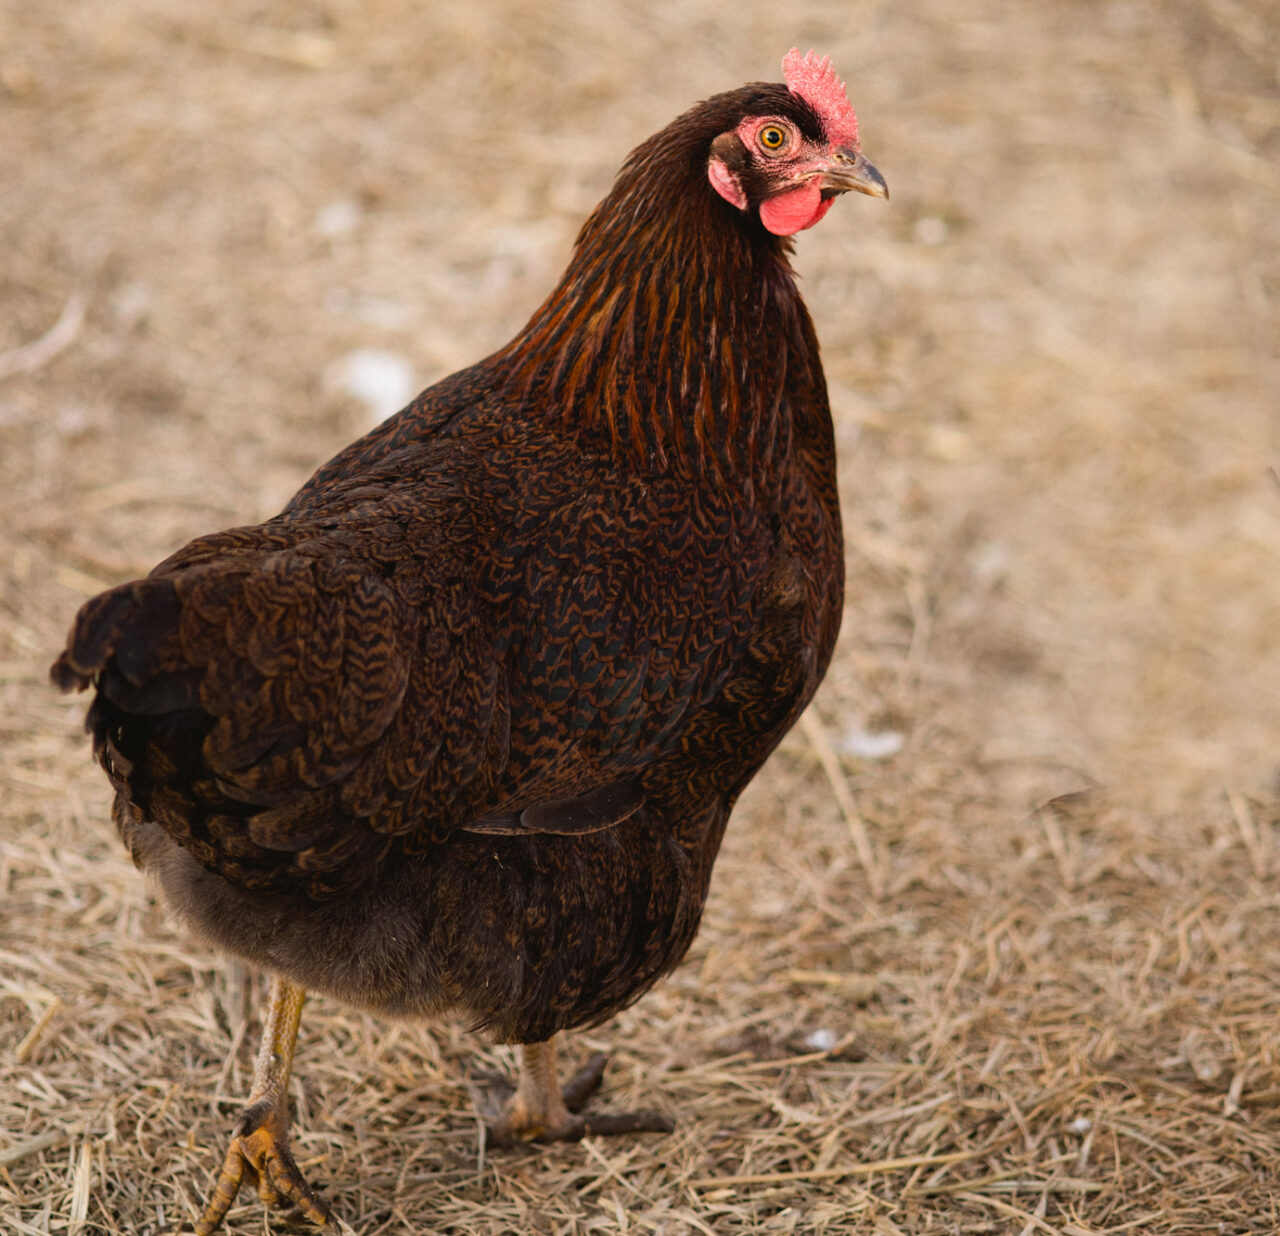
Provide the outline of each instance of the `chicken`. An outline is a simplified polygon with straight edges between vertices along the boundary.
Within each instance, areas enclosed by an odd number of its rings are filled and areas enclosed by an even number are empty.
[[[196,539],[139,579],[101,594],[82,607],[51,676],[62,690],[96,688],[86,725],[115,792],[114,821],[136,864],[154,877],[169,907],[205,940],[273,975],[258,1069],[199,1232],[214,1231],[246,1178],[268,1204],[294,1203],[317,1225],[330,1215],[289,1154],[286,1093],[299,1017],[308,990],[395,1017],[457,1015],[522,1049],[521,1082],[490,1131],[496,1141],[670,1128],[656,1113],[597,1115],[576,1111],[601,1076],[598,1059],[561,1091],[553,1046],[559,1031],[598,1023],[636,999],[681,960],[696,931],[731,806],[810,699],[829,662],[842,614],[843,570],[831,419],[815,333],[789,267],[790,236],[818,222],[843,191],[888,196],[882,176],[860,154],[856,118],[829,60],[792,50],[783,61],[786,84],[754,83],[700,103],[636,149],[581,232],[564,277],[516,338],[489,358],[444,380],[323,466],[273,520]]]

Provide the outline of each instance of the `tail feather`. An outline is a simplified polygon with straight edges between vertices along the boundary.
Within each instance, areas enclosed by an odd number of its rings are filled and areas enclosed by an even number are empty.
[[[354,829],[338,798],[338,784],[364,760],[383,766],[377,752],[401,709],[417,635],[416,617],[368,564],[299,554],[250,552],[222,560],[170,565],[171,573],[128,582],[87,601],[78,614],[50,676],[63,691],[93,688],[87,723],[96,754],[118,795],[117,822],[131,846],[145,824],[154,825],[212,871],[242,887],[306,888],[316,896],[364,877],[367,866],[346,863],[351,854],[364,849],[375,863],[388,839],[366,823]]]
[[[118,651],[115,660],[99,672],[98,683],[100,693],[125,713],[143,716],[161,716],[199,708],[200,670],[195,668],[156,672],[153,676],[141,676],[136,680],[120,668],[124,653]]]
[[[68,639],[68,644],[51,668],[51,680],[64,692],[83,689],[89,686],[104,667],[115,648],[121,632],[137,603],[133,584],[126,584],[103,593],[88,601],[78,613]]]
[[[179,668],[173,661],[177,648],[177,627],[180,605],[171,579],[141,579],[115,587],[89,600],[80,610],[69,634],[67,646],[51,667],[51,680],[63,691],[83,690],[97,680],[111,661],[123,680],[139,688],[158,672]]]

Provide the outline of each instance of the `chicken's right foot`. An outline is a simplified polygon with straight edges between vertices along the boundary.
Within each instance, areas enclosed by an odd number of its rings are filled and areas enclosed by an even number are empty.
[[[195,1226],[196,1236],[210,1236],[221,1223],[246,1178],[255,1186],[260,1198],[269,1208],[296,1205],[307,1221],[329,1232],[338,1231],[330,1221],[330,1208],[307,1183],[291,1153],[285,1121],[278,1105],[262,1100],[246,1109],[238,1124],[206,1210]]]
[[[246,1179],[255,1186],[261,1200],[270,1208],[294,1204],[309,1222],[332,1234],[341,1230],[331,1220],[329,1207],[307,1183],[290,1152],[287,1119],[287,1087],[305,990],[278,976],[271,983],[270,1001],[255,1070],[250,1099],[237,1124],[210,1199],[195,1227],[196,1236],[210,1236],[222,1222]]]

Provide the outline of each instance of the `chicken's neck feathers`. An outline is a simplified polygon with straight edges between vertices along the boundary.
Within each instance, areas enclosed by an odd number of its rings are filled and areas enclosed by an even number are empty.
[[[580,434],[599,439],[635,467],[714,475],[746,486],[767,485],[790,438],[786,395],[790,370],[817,368],[812,331],[787,258],[790,244],[768,234],[750,218],[738,216],[709,189],[703,160],[642,146],[624,168],[614,189],[585,223],[565,275],[522,332],[498,357],[522,404]]]

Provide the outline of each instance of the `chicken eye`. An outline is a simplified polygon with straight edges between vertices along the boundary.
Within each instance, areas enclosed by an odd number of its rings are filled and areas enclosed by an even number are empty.
[[[761,146],[767,151],[776,152],[782,149],[787,141],[787,132],[781,127],[774,124],[764,126],[759,132],[758,139]]]

